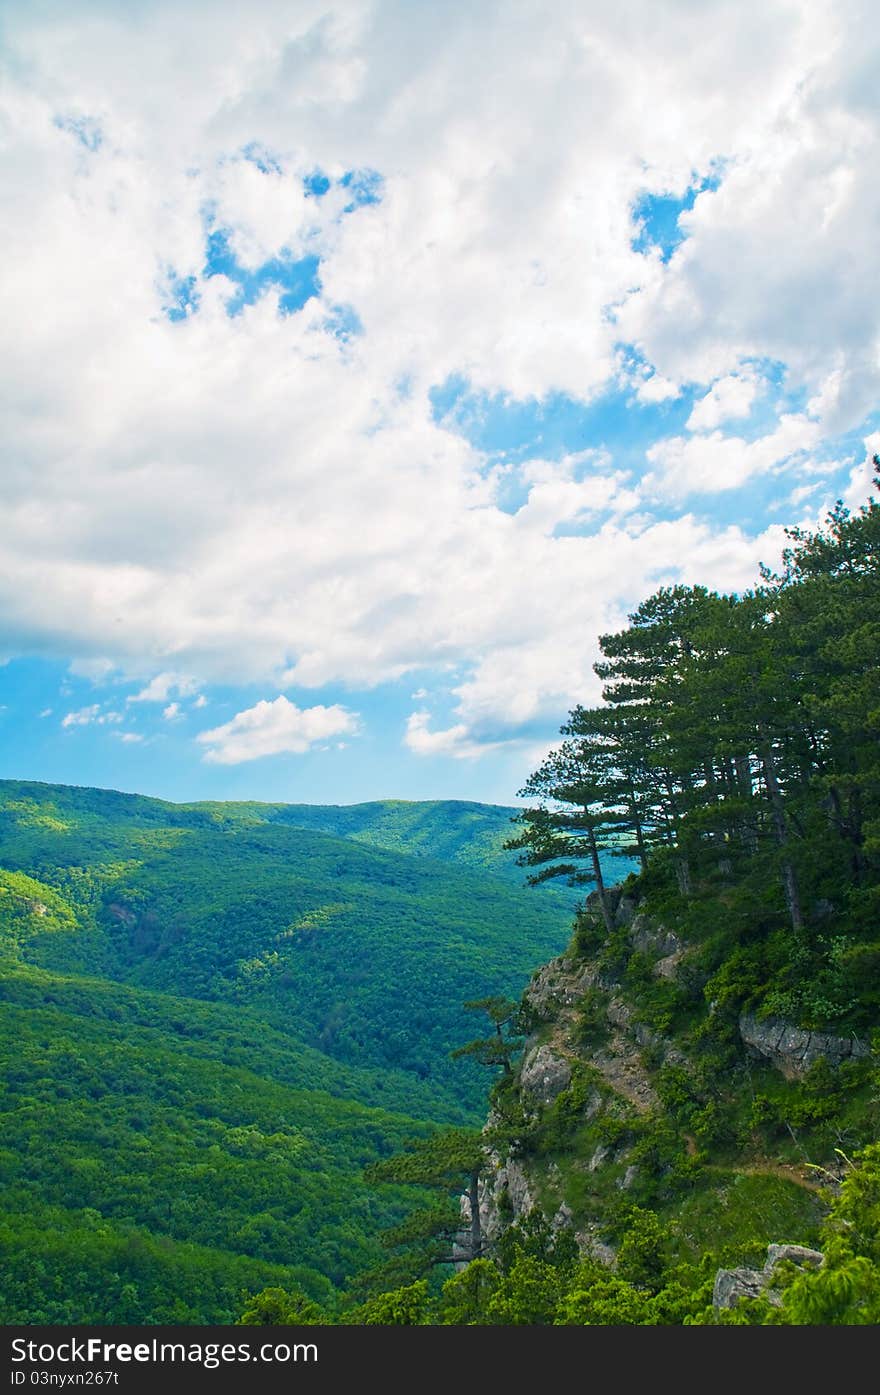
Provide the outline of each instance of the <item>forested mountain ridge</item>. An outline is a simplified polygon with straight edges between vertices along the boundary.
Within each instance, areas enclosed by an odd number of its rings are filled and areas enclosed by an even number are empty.
[[[502,1324],[877,1323],[880,1319],[880,939],[880,507],[872,502],[853,515],[839,505],[815,535],[792,530],[781,570],[745,594],[725,597],[701,587],[663,588],[602,642],[603,705],[571,711],[561,744],[529,779],[509,845],[535,884],[593,885],[567,948],[538,970],[520,1001],[511,981],[542,938],[541,889],[533,920],[501,879],[247,813],[219,819],[211,806],[146,817],[120,832],[119,820],[17,787],[6,789],[1,902],[11,1000],[83,1016],[56,1050],[56,1021],[19,1014],[22,1055],[6,1159],[27,1219],[75,1184],[76,1208],[61,1237],[110,1228],[95,1253],[118,1255],[112,1311],[160,1313],[164,1270],[181,1321],[194,1321],[178,1276],[192,1262],[211,1291],[199,1311],[228,1312],[243,1259],[276,1264],[279,1243],[310,1254],[302,1277],[278,1272],[238,1307],[243,1321]],[[161,1031],[186,1036],[188,1003],[206,1033],[191,1062],[158,1037],[165,1114],[128,1041],[105,1047],[119,1025],[88,984],[98,978],[140,1033],[155,1011]],[[204,1259],[136,1260],[154,1241],[197,1242],[213,1189],[223,1198],[222,1244]],[[38,1141],[53,1126],[77,1163],[71,1185],[50,1157],[23,1168],[16,1138]],[[496,1073],[485,1130],[452,1072],[481,1062]],[[41,1281],[28,1270],[34,1250],[12,1236],[17,1310],[31,1311]],[[104,1172],[83,1137],[110,1099],[101,1127],[117,1162]],[[172,1164],[157,1193],[136,1160],[158,1143]],[[331,1122],[344,1091],[319,1062],[355,1067],[338,1131]],[[353,1179],[353,1211],[331,1201],[309,1241],[307,1210],[343,1193]],[[466,996],[490,1023],[474,1041],[457,1005]],[[420,1088],[435,1092],[437,1113],[406,1125]],[[623,849],[640,869],[615,887],[611,857]],[[261,1030],[273,1044],[270,1080],[253,1055]],[[247,1014],[255,1041],[214,1042],[216,1033],[239,1032]],[[301,1098],[296,1082],[312,1072],[317,1088]],[[361,1113],[384,1088],[389,1109]],[[456,1038],[466,1059],[448,1060]]]
[[[601,639],[602,706],[572,710],[560,744],[528,780],[515,845],[535,884],[555,878],[594,885],[566,951],[537,972],[519,1005],[486,1004],[497,1031],[478,1046],[499,1067],[488,1122],[469,1150],[450,1132],[444,1173],[440,1140],[385,1162],[372,1176],[421,1181],[462,1200],[456,1243],[462,1270],[439,1288],[423,1277],[425,1248],[412,1230],[398,1239],[398,1272],[411,1280],[343,1313],[341,1321],[492,1324],[877,1323],[880,1317],[880,659],[880,506],[872,500],[854,515],[839,504],[815,534],[792,530],[781,569],[741,596],[721,596],[702,587],[666,587],[638,607],[625,630]],[[609,885],[601,854],[623,843],[641,867],[620,886]],[[277,1295],[248,1307],[246,1321],[285,1311]]]
[[[110,821],[119,829],[172,827],[197,829],[279,825],[349,838],[380,850],[451,862],[520,883],[522,878],[513,859],[503,850],[514,808],[455,800],[420,801],[382,800],[350,805],[318,805],[248,801],[200,801],[182,804],[121,791],[16,780],[0,780],[5,803],[32,800],[39,806],[51,806],[58,830],[66,818],[84,829],[95,831],[102,822]]]
[[[450,1064],[448,1054],[468,1029],[463,1000],[524,983],[535,963],[564,942],[569,914],[564,897],[528,898],[519,882],[471,869],[461,859],[513,864],[510,854],[492,850],[511,815],[470,805],[419,806],[407,811],[421,849],[428,824],[432,845],[449,853],[453,861],[389,850],[288,823],[283,806],[231,805],[180,806],[115,792],[0,781],[0,926],[18,956],[45,968],[99,976],[188,997],[239,1004],[333,1057],[360,1067],[372,1065],[452,1088],[466,1106],[478,1110],[485,1090],[479,1071]],[[361,835],[370,830],[369,806],[360,806],[350,820]],[[374,810],[387,842],[387,804]],[[21,876],[40,883],[44,890],[12,885]],[[320,810],[317,818],[344,820],[345,812]]]
[[[395,1187],[381,1197],[362,1180],[363,1167],[429,1127],[478,1120],[486,1081],[478,1067],[448,1057],[471,1029],[461,1002],[476,992],[512,990],[565,936],[569,914],[563,897],[536,903],[515,879],[483,870],[513,860],[499,849],[512,812],[471,805],[386,805],[315,811],[315,822],[350,827],[364,842],[305,827],[310,810],[258,805],[175,805],[116,792],[3,780],[0,784],[0,989],[5,1080],[0,1167],[9,1204],[0,1232],[5,1273],[4,1321],[230,1321],[246,1291],[281,1282],[325,1301],[383,1258],[377,1235],[412,1207],[411,1190]],[[401,852],[409,828],[419,852]]]

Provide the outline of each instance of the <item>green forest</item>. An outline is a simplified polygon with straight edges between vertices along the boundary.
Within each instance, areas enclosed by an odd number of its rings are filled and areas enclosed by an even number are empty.
[[[839,503],[815,534],[791,529],[781,568],[742,595],[720,595],[700,586],[664,588],[638,606],[624,630],[601,638],[602,704],[571,710],[557,747],[528,779],[509,845],[533,887],[558,882],[592,889],[579,910],[568,949],[536,976],[520,1003],[484,1000],[489,1026],[473,1053],[496,1064],[488,1122],[479,1134],[447,1129],[366,1170],[381,1185],[420,1184],[422,1220],[389,1231],[391,1285],[310,1321],[502,1325],[872,1324],[880,1320],[880,1080],[877,1065],[880,989],[880,506],[872,500],[854,515]],[[270,1287],[244,1310],[244,1322],[292,1321],[296,1296]],[[607,883],[607,853],[628,850],[637,868],[617,887]],[[457,1237],[456,1272],[439,1277]],[[452,1214],[460,1197],[469,1197],[465,1215]]]
[[[464,1000],[484,992],[520,992],[534,966],[565,943],[572,898],[552,895],[535,904],[504,846],[512,810],[464,803],[367,805],[350,808],[241,804],[181,806],[109,791],[4,781],[0,783],[0,982],[4,1075],[0,1152],[4,1190],[2,1319],[7,1322],[231,1322],[247,1295],[271,1283],[293,1285],[326,1302],[385,1257],[379,1236],[413,1207],[414,1189],[368,1187],[363,1167],[438,1124],[479,1123],[485,1107],[486,1071],[449,1055],[472,1031]]]
[[[9,1204],[2,1225],[5,1321],[554,1325],[863,1324],[880,1322],[880,930],[880,505],[872,500],[852,514],[840,503],[816,532],[791,530],[781,566],[737,596],[684,585],[660,589],[600,643],[601,703],[571,710],[553,752],[525,782],[519,811],[476,805],[175,805],[104,791],[0,781],[0,922],[7,1091],[1,1161]]]

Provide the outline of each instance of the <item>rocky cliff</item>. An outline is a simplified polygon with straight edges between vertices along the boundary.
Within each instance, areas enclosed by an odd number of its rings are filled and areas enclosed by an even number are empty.
[[[770,1270],[753,1268],[771,1245],[793,1246],[811,1254],[847,1149],[869,1141],[877,1125],[870,1084],[873,1062],[866,1040],[808,1029],[755,1008],[707,971],[705,952],[617,887],[611,894],[615,934],[606,935],[594,895],[579,914],[571,947],[535,973],[521,1004],[527,1039],[514,1077],[496,1086],[486,1131],[487,1161],[479,1191],[483,1236],[490,1251],[509,1227],[538,1219],[552,1233],[571,1232],[580,1251],[614,1268],[616,1252],[634,1216],[655,1213],[680,1257],[692,1261],[705,1255],[754,1276],[752,1284],[767,1287]]]

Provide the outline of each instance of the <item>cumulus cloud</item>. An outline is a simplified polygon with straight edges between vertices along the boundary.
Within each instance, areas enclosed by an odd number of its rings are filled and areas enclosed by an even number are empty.
[[[718,188],[705,190],[679,221],[687,236],[661,274],[632,293],[617,319],[624,337],[632,338],[658,370],[677,380],[708,381],[736,371],[743,360],[761,356],[786,364],[789,382],[814,391],[830,378],[836,386],[823,420],[828,430],[856,427],[875,404],[880,383],[880,335],[867,286],[876,285],[876,228],[880,210],[880,191],[872,175],[880,155],[878,108],[870,77],[880,55],[880,32],[868,0],[803,7],[791,34],[790,66],[757,64],[770,76],[771,86],[755,108],[755,126],[743,141],[743,129],[725,144],[731,158]],[[764,10],[772,29],[783,13],[772,4]]]
[[[194,691],[196,684],[192,678],[170,672],[161,672],[153,677],[143,689],[127,698],[127,702],[150,702],[165,703],[174,691],[182,697]],[[179,710],[179,704],[174,702],[172,716]],[[163,715],[168,715],[167,708]]]
[[[709,392],[696,403],[687,422],[687,429],[691,431],[710,431],[729,420],[743,418],[749,415],[757,390],[757,383],[754,374],[746,372],[727,376],[715,382]]]
[[[430,730],[430,713],[426,710],[419,710],[411,714],[407,721],[404,739],[405,746],[417,756],[450,756],[456,759],[477,759],[504,743],[481,742],[472,738],[466,724],[459,723],[445,729]]]
[[[859,427],[880,385],[875,314],[878,132],[872,11],[857,0],[794,7],[785,0],[566,5],[562,0],[432,6],[254,0],[246,28],[234,8],[159,1],[133,23],[124,7],[48,3],[7,14],[2,200],[5,278],[0,402],[7,422],[0,569],[1,650],[72,657],[78,674],[119,675],[144,685],[130,700],[174,707],[211,680],[316,689],[332,681],[364,686],[455,667],[456,723],[438,732],[417,712],[409,747],[460,754],[481,737],[561,710],[594,691],[595,637],[662,580],[745,586],[783,540],[777,529],[756,537],[699,520],[693,501],[787,466],[795,489],[829,432]],[[504,470],[433,415],[431,391],[452,377],[508,401],[566,395],[586,405],[619,381],[622,341],[646,367],[632,389],[643,408],[669,408],[686,384],[701,393],[687,426],[647,443],[647,478],[633,455],[525,462],[516,508],[504,501]],[[313,732],[306,715],[345,708],[296,708],[283,696],[203,735],[207,759],[225,763],[337,734]],[[807,401],[749,441],[721,428],[744,418],[756,389],[751,363],[774,362]],[[669,257],[637,240],[642,195],[686,196],[710,169],[722,172],[678,219],[685,239]],[[315,257],[315,295],[288,311],[276,267]],[[230,261],[206,271],[210,230],[222,232]]]
[[[88,725],[96,719],[100,709],[98,704],[94,704],[78,710],[67,713],[62,720],[61,725],[65,728],[84,725]]]
[[[285,753],[304,754],[315,744],[337,736],[355,734],[359,728],[358,715],[339,705],[328,706],[318,705],[303,710],[281,695],[273,701],[262,700],[252,707],[236,714],[231,721],[198,735],[197,740],[207,747],[203,760],[213,764],[233,765],[271,755]]]
[[[820,439],[820,429],[817,423],[802,415],[784,414],[774,432],[750,442],[715,431],[699,436],[669,438],[649,448],[647,459],[658,468],[643,479],[646,490],[656,490],[661,496],[682,497],[691,493],[716,493],[740,487],[753,477],[769,472],[776,466],[810,450]]]
[[[120,723],[123,719],[121,714],[113,710],[102,712],[99,704],[91,704],[80,709],[69,712],[62,719],[61,726],[66,729],[79,726],[103,725]]]

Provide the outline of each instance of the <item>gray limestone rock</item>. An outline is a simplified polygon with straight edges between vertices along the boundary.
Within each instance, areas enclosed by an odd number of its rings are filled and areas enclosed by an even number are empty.
[[[631,922],[629,934],[630,942],[635,950],[662,958],[667,957],[678,952],[683,948],[682,941],[675,933],[656,923],[644,914],[638,914]]]
[[[596,1171],[604,1162],[608,1157],[611,1151],[608,1145],[598,1144],[587,1165],[587,1170],[592,1173]]]
[[[713,1306],[716,1310],[733,1308],[742,1298],[758,1298],[764,1293],[766,1282],[764,1272],[747,1268],[722,1269],[717,1272],[713,1291]]]
[[[824,1260],[823,1252],[811,1248],[792,1244],[771,1244],[768,1248],[764,1271],[766,1275],[770,1276],[778,1263],[789,1262],[804,1268],[820,1268]]]
[[[629,926],[633,921],[636,915],[637,909],[637,902],[631,897],[622,894],[617,904],[614,914],[614,922],[616,927],[622,927]]]
[[[822,1057],[834,1068],[846,1060],[868,1057],[871,1053],[868,1045],[855,1036],[843,1037],[796,1027],[780,1018],[772,1016],[760,1019],[753,1014],[744,1013],[739,1020],[739,1030],[743,1042],[756,1053],[768,1059],[790,1078],[802,1075]]]
[[[573,1212],[567,1203],[563,1202],[558,1209],[551,1221],[551,1230],[556,1233],[564,1229],[570,1228],[573,1220]]]
[[[533,977],[526,990],[525,1001],[540,1020],[551,1020],[560,1010],[575,1005],[594,981],[594,975],[590,967],[582,966],[575,968],[563,957],[558,957],[544,965]]]
[[[571,1065],[547,1044],[543,1044],[528,1051],[523,1061],[520,1074],[520,1086],[522,1091],[544,1104],[549,1104],[569,1086],[571,1079]]]
[[[825,1258],[820,1251],[797,1245],[770,1243],[767,1250],[767,1259],[762,1270],[746,1268],[722,1269],[717,1272],[713,1292],[713,1305],[715,1309],[732,1308],[743,1298],[765,1297],[773,1306],[780,1306],[782,1299],[780,1293],[771,1287],[777,1266],[785,1260],[801,1267],[819,1268]]]
[[[580,1254],[584,1256],[595,1260],[610,1268],[614,1266],[616,1258],[616,1252],[614,1248],[601,1239],[598,1227],[595,1223],[589,1223],[583,1230],[575,1233],[575,1238]]]

